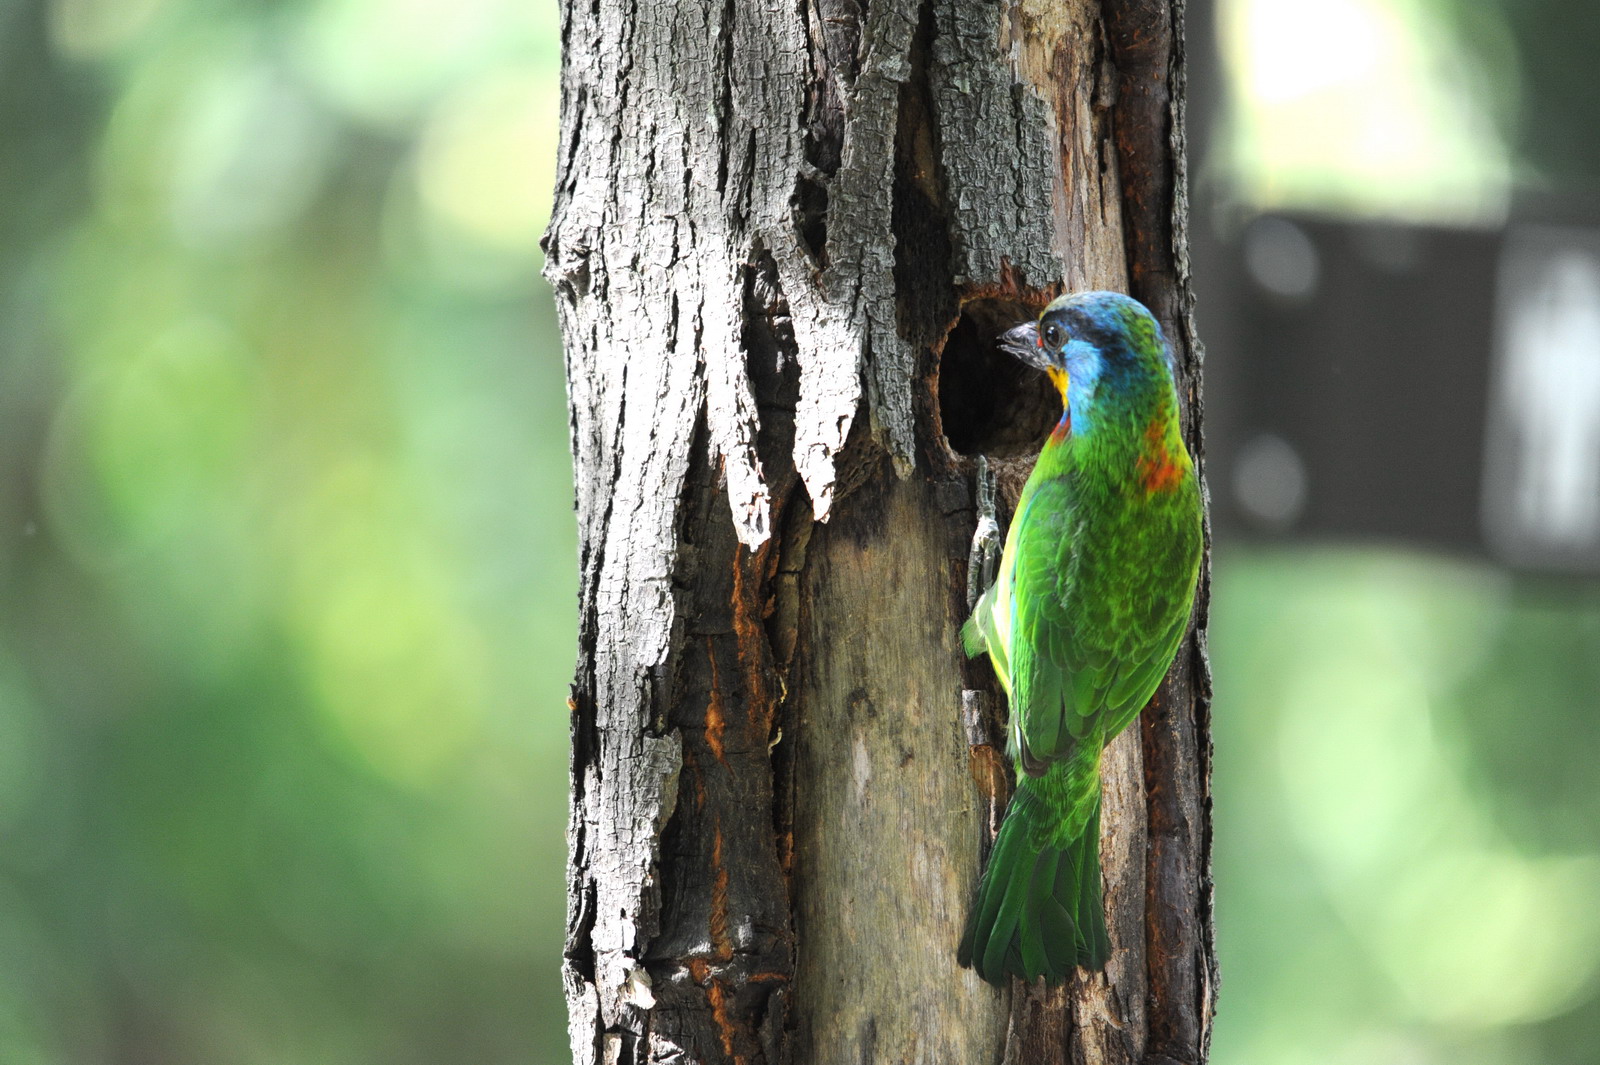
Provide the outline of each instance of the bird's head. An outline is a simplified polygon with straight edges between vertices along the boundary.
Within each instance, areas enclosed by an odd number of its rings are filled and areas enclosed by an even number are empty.
[[[1001,347],[1027,364],[1045,371],[1058,390],[1071,417],[1074,433],[1089,432],[1095,409],[1105,401],[1130,400],[1159,388],[1169,393],[1174,388],[1170,356],[1159,325],[1144,305],[1124,294],[1104,291],[1064,294],[1046,307],[1037,321],[1020,324],[1002,335]]]

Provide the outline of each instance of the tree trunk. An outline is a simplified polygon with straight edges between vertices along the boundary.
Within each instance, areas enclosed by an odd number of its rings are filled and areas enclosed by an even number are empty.
[[[997,465],[1005,507],[1060,409],[1047,384],[996,350],[993,337],[1064,289],[1123,288],[1153,308],[1176,351],[1191,449],[1199,456],[1199,355],[1189,314],[1182,145],[1181,0],[812,0],[770,5],[732,0],[563,0],[563,139],[548,256],[567,352],[582,568],[580,659],[572,699],[572,810],[565,980],[577,1063],[1203,1062],[1216,983],[1211,938],[1205,584],[1193,635],[1138,727],[1113,743],[1107,762],[1103,861],[1115,954],[1105,974],[998,992],[955,963],[956,946],[989,840],[1011,786],[1000,743],[1004,706],[988,667],[960,654],[976,455]]]

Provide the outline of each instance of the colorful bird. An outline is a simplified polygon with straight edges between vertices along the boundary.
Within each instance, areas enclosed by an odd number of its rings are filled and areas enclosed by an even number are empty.
[[[1007,332],[1002,347],[1048,374],[1063,398],[1064,409],[1021,493],[994,583],[981,597],[961,633],[968,655],[987,652],[1010,702],[1009,749],[1020,778],[981,881],[957,957],[986,980],[1000,986],[1008,975],[1059,982],[1074,965],[1102,969],[1111,952],[1103,912],[1099,855],[1101,750],[1134,720],[1164,678],[1188,627],[1202,552],[1202,501],[1193,466],[1181,436],[1171,359],[1158,324],[1144,305],[1120,293],[1087,291],[1052,301],[1039,318]]]

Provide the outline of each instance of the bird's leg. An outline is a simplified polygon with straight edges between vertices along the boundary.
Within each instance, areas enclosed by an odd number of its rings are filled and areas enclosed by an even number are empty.
[[[967,595],[969,611],[974,608],[980,596],[993,582],[996,575],[1002,544],[995,503],[996,481],[985,457],[980,455],[977,459],[976,480],[977,510],[977,522],[969,553]]]

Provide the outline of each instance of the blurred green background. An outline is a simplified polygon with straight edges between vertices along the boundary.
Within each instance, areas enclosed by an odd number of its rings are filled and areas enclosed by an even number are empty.
[[[565,814],[565,690],[574,657],[575,548],[561,358],[537,249],[553,180],[559,37],[554,5],[524,1],[4,0],[0,4],[0,379],[0,1063],[554,1063],[568,1057],[559,977]]]
[[[1596,582],[1511,575],[1481,561],[1437,557],[1391,545],[1255,546],[1223,539],[1217,544],[1211,638],[1217,693],[1214,716],[1218,946],[1223,978],[1212,1058],[1220,1065],[1589,1065],[1600,1060],[1600,595]],[[1196,161],[1197,202],[1218,221],[1267,208],[1471,227],[1500,227],[1528,199],[1600,221],[1600,6],[1584,0],[1216,0],[1216,23],[1228,95],[1209,151]],[[1200,332],[1208,319],[1201,278]]]
[[[543,0],[0,0],[0,1062],[8,1063],[517,1063],[567,1060],[560,980],[567,684],[574,654],[575,550],[560,352],[537,247],[553,178],[559,50],[555,7]],[[1487,566],[1385,549],[1268,549],[1219,543],[1215,602],[1217,865],[1223,993],[1214,1049],[1218,1065],[1593,1063],[1600,1041],[1600,715],[1600,598],[1594,589],[1512,578]],[[1550,19],[1588,16],[1557,1],[1225,0],[1218,14],[1234,99],[1199,178],[1246,208],[1305,207],[1493,225],[1519,185],[1580,186],[1595,173],[1595,92],[1532,123],[1526,100],[1593,84],[1589,69],[1529,50]]]

